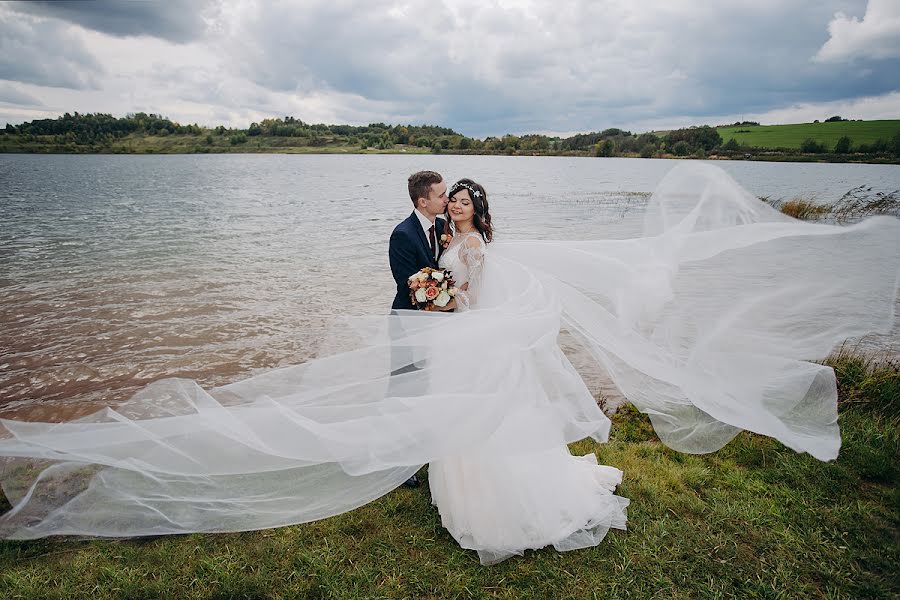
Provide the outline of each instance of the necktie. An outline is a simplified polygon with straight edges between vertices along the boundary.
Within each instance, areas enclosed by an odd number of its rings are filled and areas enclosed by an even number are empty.
[[[435,227],[433,224],[429,229],[429,239],[432,255],[434,258],[436,255],[436,244],[435,231]]]

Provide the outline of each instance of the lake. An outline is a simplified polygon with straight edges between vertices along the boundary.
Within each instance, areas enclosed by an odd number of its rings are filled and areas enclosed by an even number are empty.
[[[450,181],[469,176],[487,188],[498,239],[627,237],[639,234],[648,193],[678,161],[645,159],[410,155],[247,155],[96,156],[0,154],[0,416],[53,420],[72,418],[124,400],[146,383],[165,376],[191,377],[208,387],[224,384],[274,367],[298,363],[315,356],[330,319],[338,314],[385,313],[394,295],[387,259],[387,241],[393,226],[411,212],[405,180],[415,170],[436,169]],[[754,194],[776,198],[806,197],[831,202],[858,185],[872,186],[875,192],[900,189],[900,165],[881,165],[715,161]],[[899,327],[890,335],[865,339],[866,348],[898,354]]]

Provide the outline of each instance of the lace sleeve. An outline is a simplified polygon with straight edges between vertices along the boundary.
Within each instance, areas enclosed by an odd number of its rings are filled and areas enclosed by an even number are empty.
[[[469,310],[473,304],[477,302],[477,298],[482,279],[484,260],[484,243],[479,236],[471,236],[462,243],[459,248],[459,258],[467,268],[468,278],[466,282],[460,284],[460,288],[464,287],[467,289],[458,289],[456,296],[458,311]]]

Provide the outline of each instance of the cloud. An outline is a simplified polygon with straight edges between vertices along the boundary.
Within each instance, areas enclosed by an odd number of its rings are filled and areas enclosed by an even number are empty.
[[[837,12],[868,21],[874,5],[862,0],[824,0],[814,3],[786,3],[781,0],[725,0],[711,4],[683,0],[571,0],[561,4],[531,0],[382,0],[363,3],[346,0],[224,0],[182,13],[183,23],[193,23],[190,35],[164,31],[176,16],[168,3],[140,3],[144,8],[120,8],[131,17],[100,22],[97,10],[83,7],[71,14],[53,4],[16,12],[0,4],[0,19],[6,19],[0,38],[19,27],[56,27],[22,42],[15,64],[23,63],[12,80],[59,86],[63,74],[43,75],[30,61],[33,54],[50,63],[61,60],[53,35],[68,35],[73,49],[96,62],[70,68],[68,86],[78,92],[35,91],[49,110],[124,113],[139,110],[163,113],[178,121],[243,126],[261,118],[291,115],[308,122],[365,124],[371,122],[440,124],[477,137],[509,133],[586,131],[667,122],[703,123],[725,115],[764,115],[776,110],[886,96],[898,91],[900,58],[826,63],[812,60],[828,41],[827,26]],[[156,13],[138,28],[140,10]]]
[[[771,0],[700,3],[657,0],[635,3],[606,0],[561,3],[483,1],[383,3],[371,8],[340,0],[309,0],[300,12],[289,2],[241,2],[228,23],[219,48],[242,77],[266,89],[303,96],[315,91],[380,102],[387,111],[382,120],[395,121],[409,113],[479,136],[542,130],[589,130],[671,114],[704,116],[729,113],[737,103],[745,111],[761,112],[779,106],[885,93],[895,89],[896,62],[864,71],[845,66],[829,67],[808,61],[822,44],[823,25],[837,9],[862,11],[865,2],[841,0],[803,6]],[[338,103],[333,110],[339,118],[352,108]]]
[[[46,86],[79,89],[97,89],[100,85],[98,77],[103,71],[102,66],[85,46],[80,36],[61,23],[39,20],[13,18],[10,14],[0,12],[0,79],[30,83]]]
[[[208,3],[195,0],[168,0],[164,2],[99,0],[68,0],[64,1],[36,1],[11,3],[11,8],[18,12],[36,16],[53,18],[79,25],[87,29],[102,32],[116,37],[145,36],[157,37],[178,43],[188,42],[201,36],[205,28],[202,12]]]
[[[18,89],[9,83],[4,82],[0,82],[0,103],[22,106],[37,107],[44,105],[41,101],[34,97]]]
[[[900,3],[895,0],[870,0],[862,21],[846,15],[842,12],[837,12],[828,27],[830,38],[820,49],[814,58],[817,62],[828,63],[838,63],[864,59],[879,60],[893,58],[900,58]]]

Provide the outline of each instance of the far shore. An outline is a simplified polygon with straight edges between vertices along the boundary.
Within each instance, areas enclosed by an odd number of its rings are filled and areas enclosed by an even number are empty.
[[[53,154],[152,155],[229,154],[310,154],[329,155],[409,154],[421,155],[430,154],[482,156],[557,157],[674,159],[779,162],[840,163],[873,164],[900,164],[900,158],[845,155],[802,154],[767,151],[740,153],[678,156],[670,153],[658,153],[649,157],[634,153],[620,154],[613,157],[598,157],[592,152],[575,151],[555,152],[523,152],[519,151],[491,152],[451,149],[436,152],[432,149],[413,146],[398,147],[383,149],[340,146],[316,147],[291,146],[287,147],[231,147],[211,148],[203,147],[196,149],[122,146],[106,147],[87,147],[70,150],[31,144],[12,147],[0,146],[0,154]]]
[[[119,117],[106,114],[74,114],[7,126],[0,131],[0,153],[69,154],[208,154],[233,153],[328,154],[421,154],[651,158],[693,158],[707,160],[739,160],[789,162],[900,164],[900,120],[862,121],[833,117],[821,123],[768,126],[746,121],[729,125],[703,125],[669,131],[634,133],[616,128],[565,137],[532,134],[489,136],[483,139],[469,137],[446,127],[431,125],[391,125],[379,122],[363,126],[306,123],[291,116],[252,123],[245,129],[181,124],[155,114],[137,113]]]

